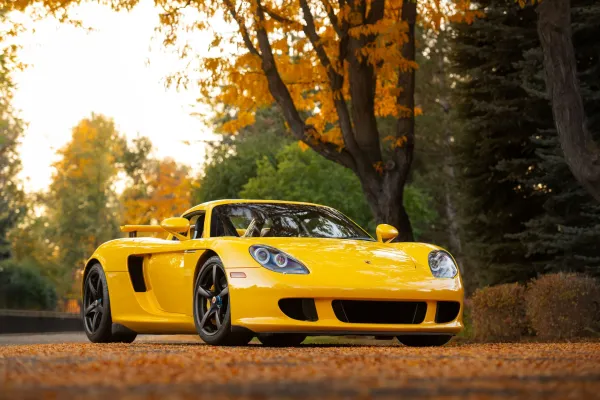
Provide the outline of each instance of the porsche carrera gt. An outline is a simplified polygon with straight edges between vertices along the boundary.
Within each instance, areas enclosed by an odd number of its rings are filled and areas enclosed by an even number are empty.
[[[158,225],[126,225],[120,228],[130,236],[103,243],[91,256],[84,267],[82,293],[82,315],[86,334],[91,342],[132,342],[138,334],[198,334],[204,342],[214,345],[246,345],[254,337],[267,346],[298,346],[309,335],[365,335],[388,338],[396,337],[407,346],[438,346],[446,343],[462,329],[463,287],[457,262],[446,250],[432,244],[392,242],[399,232],[391,225],[378,225],[376,239],[340,212],[330,207],[300,202],[244,200],[221,200],[201,204],[185,212],[182,217],[165,219]],[[167,232],[166,238],[138,237],[141,232]]]

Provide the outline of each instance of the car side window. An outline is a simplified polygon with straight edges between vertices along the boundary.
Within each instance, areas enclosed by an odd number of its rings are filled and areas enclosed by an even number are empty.
[[[205,218],[205,213],[202,213],[194,215],[190,218],[190,226],[191,224],[190,233],[190,239],[197,239],[202,238],[203,234]]]
[[[240,236],[230,218],[222,213],[218,209],[214,209],[211,217],[210,226],[210,237],[220,237],[229,236],[238,237]]]
[[[205,217],[205,213],[204,212],[200,213],[196,213],[191,215],[182,216],[190,221],[190,229],[188,235],[189,239],[198,239],[202,237],[203,233]],[[180,240],[176,236],[172,236],[172,240],[176,241]]]

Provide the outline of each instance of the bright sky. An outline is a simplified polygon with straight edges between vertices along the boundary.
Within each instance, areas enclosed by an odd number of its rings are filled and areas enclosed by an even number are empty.
[[[131,139],[139,134],[151,138],[157,157],[172,157],[198,170],[204,158],[203,140],[214,138],[209,127],[190,114],[197,110],[195,103],[196,95],[193,90],[177,91],[173,88],[165,89],[164,78],[171,73],[178,71],[182,64],[175,55],[167,53],[161,48],[160,39],[154,31],[158,21],[158,12],[148,1],[128,13],[116,13],[105,7],[87,4],[79,7],[74,15],[95,31],[90,32],[49,19],[30,24],[36,29],[18,38],[23,47],[19,54],[19,60],[29,65],[24,71],[13,73],[17,87],[14,104],[28,124],[21,148],[25,184],[28,191],[44,189],[49,185],[52,172],[51,163],[57,159],[55,152],[71,139],[71,130],[80,120],[93,112],[100,113],[113,118],[119,130]],[[196,33],[198,43],[207,47],[210,41]]]

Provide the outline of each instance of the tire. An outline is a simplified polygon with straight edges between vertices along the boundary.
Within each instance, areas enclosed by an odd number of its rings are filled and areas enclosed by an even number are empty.
[[[100,264],[96,262],[88,271],[85,278],[84,285],[82,307],[82,317],[85,333],[89,340],[94,343],[111,343],[115,342],[130,343],[134,341],[138,334],[125,328],[114,330],[111,313],[109,293],[105,274]]]
[[[228,283],[224,267],[219,257],[215,256],[208,259],[201,268],[194,285],[193,310],[196,329],[201,339],[208,344],[222,346],[240,346],[247,345],[252,339],[254,335],[250,331],[232,332],[231,321],[231,308]]]
[[[404,335],[396,336],[399,342],[406,346],[413,347],[433,347],[442,346],[451,341],[452,335],[443,335]]]
[[[282,333],[278,334],[261,334],[257,335],[258,340],[264,345],[270,347],[294,347],[299,345],[306,339],[306,335],[298,334],[289,334]]]

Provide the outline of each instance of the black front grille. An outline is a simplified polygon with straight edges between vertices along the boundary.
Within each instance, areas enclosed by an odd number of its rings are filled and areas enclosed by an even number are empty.
[[[331,303],[336,316],[340,321],[348,323],[398,324],[418,324],[422,323],[425,317],[427,309],[427,302],[393,301],[373,301],[351,300],[335,300]]]
[[[460,302],[442,301],[437,302],[437,307],[435,319],[435,323],[446,323],[454,321],[458,316],[460,309]]]

